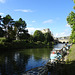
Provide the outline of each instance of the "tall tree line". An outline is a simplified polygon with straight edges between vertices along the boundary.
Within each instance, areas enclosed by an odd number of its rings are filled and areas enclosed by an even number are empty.
[[[40,41],[42,42],[49,43],[53,41],[54,41],[54,39],[51,33],[50,32],[44,33],[43,33],[39,30],[37,30],[34,32],[33,39],[35,42]]]
[[[6,15],[5,17],[1,17],[0,15],[0,37],[6,36],[5,37],[6,39],[10,41],[14,40],[14,39],[18,40],[21,39],[19,40],[23,39],[27,39],[28,35],[29,37],[28,30],[26,30],[26,25],[27,25],[25,21],[21,18],[18,19],[20,20],[14,21],[10,15]]]
[[[24,39],[31,41],[37,42],[38,41],[48,43],[49,41],[49,43],[54,40],[52,34],[47,32],[48,33],[43,34],[40,30],[36,30],[33,35],[30,35],[28,32],[28,30],[26,30],[26,26],[27,26],[26,22],[21,18],[18,19],[20,20],[14,21],[14,19],[9,15],[4,16],[6,17],[1,17],[0,15],[0,37],[5,37],[8,42],[12,42],[14,40],[26,40]]]

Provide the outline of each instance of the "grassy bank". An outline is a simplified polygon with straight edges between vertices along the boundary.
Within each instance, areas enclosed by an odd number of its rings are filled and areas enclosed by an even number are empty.
[[[68,56],[68,60],[71,61],[75,61],[75,44],[73,44],[71,49],[70,50],[70,54]]]
[[[59,75],[75,75],[75,44],[73,44],[70,50],[70,52],[68,56],[68,58],[65,64],[63,66],[62,64],[62,69],[58,72],[60,72]]]

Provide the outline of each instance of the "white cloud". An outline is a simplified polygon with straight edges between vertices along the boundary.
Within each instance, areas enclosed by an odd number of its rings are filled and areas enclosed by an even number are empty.
[[[40,28],[29,27],[25,29],[28,29],[28,31],[31,35],[32,34],[36,31],[34,30],[42,30],[42,28]]]
[[[5,13],[0,13],[0,15],[3,15]]]
[[[44,23],[52,23],[53,21],[54,20],[50,19],[43,22]]]
[[[55,34],[54,37],[59,37],[70,36],[71,32],[71,31],[66,29],[64,32],[58,33]]]
[[[37,22],[33,20],[32,22],[35,23],[33,22]]]
[[[68,24],[64,26],[69,27],[67,28],[62,32],[57,33],[53,36],[55,37],[59,37],[70,36],[71,32],[71,30],[70,25],[69,26]]]
[[[34,26],[31,24],[27,24],[27,26]]]
[[[5,3],[5,0],[0,0],[0,3]]]
[[[32,10],[28,9],[29,10],[21,9],[15,9],[17,10],[13,10],[16,11],[27,12],[34,12]]]
[[[70,27],[71,26],[67,24],[66,27]]]
[[[62,33],[57,33],[56,32],[55,37],[61,37],[65,36],[65,32],[60,32]]]

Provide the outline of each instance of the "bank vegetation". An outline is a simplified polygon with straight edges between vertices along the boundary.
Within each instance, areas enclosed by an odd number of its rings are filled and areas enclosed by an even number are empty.
[[[39,30],[36,30],[33,35],[31,35],[29,34],[27,28],[26,30],[27,23],[21,18],[18,19],[20,20],[14,21],[14,19],[11,19],[13,18],[9,15],[4,16],[6,17],[1,17],[0,15],[0,50],[7,50],[16,49],[20,49],[35,48],[39,48],[48,47],[52,47],[52,46],[54,43],[54,39],[51,33],[52,32],[43,33]]]

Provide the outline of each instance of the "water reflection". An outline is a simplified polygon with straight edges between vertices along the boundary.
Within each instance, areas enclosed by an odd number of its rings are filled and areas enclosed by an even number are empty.
[[[65,44],[60,43],[56,45],[54,45],[54,48],[63,48],[61,47],[65,46]]]
[[[28,70],[29,70],[36,67],[41,66],[42,66],[48,61],[50,52],[51,49],[26,49],[28,50],[23,50],[15,52],[0,53],[0,75],[20,75]]]
[[[28,55],[23,55],[19,53],[13,53],[7,54],[8,53],[4,54],[4,57],[2,53],[2,55],[0,55],[1,60],[0,58],[1,62],[0,60],[0,75],[15,75],[13,74],[17,75],[21,75],[21,73],[23,73],[26,69],[26,67],[25,67],[27,63],[30,56],[29,55],[27,56]],[[3,57],[2,58],[2,56],[3,56]]]
[[[21,74],[31,69],[36,67],[43,66],[45,63],[46,65],[46,63],[49,59],[50,53],[52,49],[42,48],[40,49],[27,49],[15,52],[11,52],[3,53],[0,52],[0,75],[23,75]],[[58,45],[57,46],[58,48]]]

